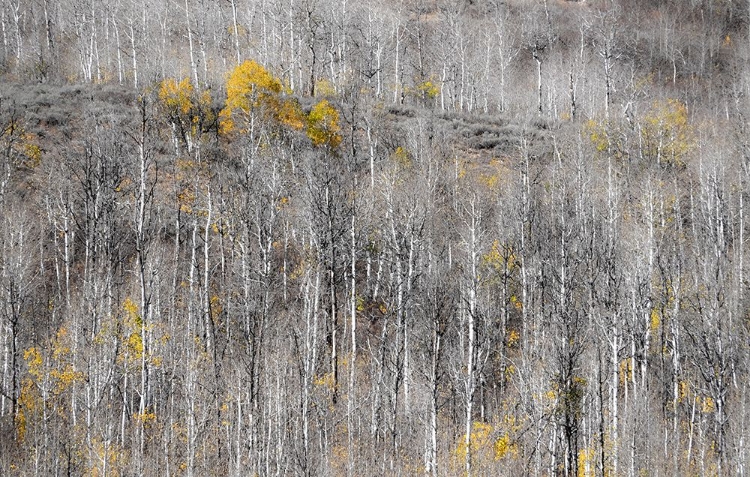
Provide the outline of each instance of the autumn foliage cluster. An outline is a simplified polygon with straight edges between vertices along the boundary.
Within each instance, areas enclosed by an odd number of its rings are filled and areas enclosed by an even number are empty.
[[[9,0],[0,9],[0,475],[174,476],[325,475],[536,476],[745,475],[750,435],[750,313],[747,242],[750,157],[748,142],[750,11],[745,2],[667,0],[352,2],[250,0],[163,2]]]

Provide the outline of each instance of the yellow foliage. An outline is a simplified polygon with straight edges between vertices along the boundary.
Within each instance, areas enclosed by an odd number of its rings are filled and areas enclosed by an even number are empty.
[[[125,453],[120,447],[113,443],[109,442],[102,442],[99,438],[92,439],[91,448],[93,455],[90,461],[90,466],[87,470],[86,475],[93,477],[119,477],[121,474],[120,469],[125,459]]]
[[[416,88],[418,92],[419,92],[425,97],[429,99],[433,99],[439,95],[440,91],[439,87],[435,85],[433,81],[427,79],[426,81],[419,83]]]
[[[38,390],[32,379],[28,378],[24,378],[21,382],[21,387],[18,402],[18,409],[15,418],[17,437],[19,441],[23,441],[27,431],[29,418],[36,410],[41,400]]]
[[[519,332],[513,329],[511,329],[508,333],[507,341],[507,345],[509,348],[513,348],[517,346],[520,336]]]
[[[37,380],[41,380],[43,376],[42,364],[43,364],[42,356],[38,348],[32,347],[24,351],[24,359],[27,363],[28,368],[30,374],[36,378]]]
[[[655,308],[654,307],[651,311],[650,316],[650,331],[655,332],[657,331],[660,325],[661,321],[659,311]]]
[[[633,370],[632,363],[631,359],[627,358],[620,361],[619,367],[619,378],[621,386],[625,386],[628,381],[632,380],[632,376]]]
[[[493,423],[473,422],[469,439],[472,459],[477,468],[485,467],[494,461],[513,459],[519,457],[519,446],[514,436],[523,426],[509,410],[506,402],[504,406],[506,413],[502,421]],[[453,455],[453,461],[457,466],[461,466],[467,457],[467,445],[466,436],[460,436]]]
[[[281,210],[285,208],[289,203],[289,201],[290,201],[288,196],[282,196],[278,201],[276,208],[277,210]]]
[[[253,123],[254,116],[273,120],[278,123],[295,130],[303,130],[306,125],[305,117],[296,99],[284,97],[284,89],[281,81],[270,73],[256,61],[248,60],[235,68],[230,74],[227,80],[227,98],[225,106],[220,113],[220,133],[225,134],[231,133],[237,127],[246,126]]]
[[[552,402],[556,401],[557,397],[557,392],[553,389],[551,389],[547,391],[543,395],[545,399]]]
[[[220,114],[220,124],[223,132],[231,132],[235,126],[234,115],[239,114],[249,115],[255,110],[260,108],[276,98],[282,91],[282,83],[257,62],[251,60],[247,60],[232,71],[229,76],[226,83],[227,93],[226,103]]]
[[[457,175],[458,179],[463,179],[467,174],[467,170],[465,164],[466,163],[462,163],[460,168],[458,169],[458,173]]]
[[[689,124],[687,109],[685,105],[675,99],[669,99],[665,101],[655,101],[642,122],[642,133],[644,141],[644,154],[658,161],[675,165],[684,165],[684,157],[694,146],[693,127]]]
[[[65,392],[75,383],[84,380],[84,373],[76,371],[72,363],[65,361],[70,353],[70,349],[65,344],[68,334],[67,329],[63,327],[59,329],[52,341],[52,358],[45,358],[39,348],[33,347],[24,350],[23,357],[27,364],[28,374],[22,378],[18,402],[18,409],[15,420],[18,440],[23,440],[30,425],[39,419],[39,413],[47,404],[49,398],[61,396]]]
[[[412,166],[412,161],[409,152],[404,148],[399,145],[391,155],[391,159],[402,168],[408,168]]]
[[[330,97],[334,97],[336,94],[336,90],[334,85],[329,81],[325,79],[321,79],[315,83],[315,96]]]
[[[123,309],[126,313],[126,317],[132,320],[136,321],[140,321],[138,314],[138,306],[131,298],[127,297],[123,303]]]
[[[126,343],[129,354],[130,360],[136,360],[141,358],[144,350],[143,342],[140,334],[136,332],[132,332],[128,337]]]
[[[232,133],[235,129],[235,125],[234,121],[225,108],[220,112],[219,133],[224,136]]]
[[[690,383],[684,380],[680,380],[678,384],[678,403],[683,401],[689,394],[690,390]]]
[[[161,102],[168,110],[178,112],[184,114],[188,114],[193,107],[192,98],[194,91],[193,86],[190,80],[186,78],[179,82],[174,79],[169,78],[164,80],[160,83],[158,95]]]
[[[216,295],[211,296],[209,305],[211,317],[214,323],[218,323],[220,315],[223,311],[223,306],[222,308],[220,297]]]
[[[148,425],[156,422],[157,417],[156,417],[155,413],[146,411],[142,413],[135,412],[133,415],[134,420],[145,425]]]
[[[54,395],[60,395],[76,382],[82,381],[84,377],[84,373],[75,370],[72,364],[66,364],[62,370],[54,369],[50,372],[50,377],[55,381]]]
[[[599,123],[592,119],[591,119],[585,123],[585,130],[588,135],[590,140],[598,152],[605,152],[610,146],[610,139],[607,131],[605,125]]]
[[[23,151],[23,155],[27,158],[23,162],[24,166],[31,168],[38,166],[41,162],[41,149],[38,145],[34,143],[35,138],[32,134],[28,133],[23,135],[23,141],[22,145]]]
[[[523,426],[523,419],[518,419],[515,415],[508,413],[508,409],[512,408],[513,404],[512,404],[507,401],[503,401],[503,408],[506,413],[503,418],[503,425],[507,427],[510,431],[514,432],[518,432]]]
[[[331,390],[334,388],[334,378],[333,373],[328,372],[322,375],[316,376],[313,381],[313,385],[321,387],[325,387]]]
[[[198,137],[202,132],[202,123],[210,123],[214,118],[214,113],[211,108],[212,99],[209,91],[203,91],[198,94],[190,80],[186,78],[178,82],[176,79],[167,78],[160,83],[158,89],[159,103],[173,125],[179,126],[181,135],[189,142],[191,137]]]
[[[359,295],[357,295],[356,300],[356,311],[359,312],[363,312],[365,309],[365,302],[363,298]]]
[[[518,445],[512,441],[508,433],[507,432],[495,441],[494,448],[494,454],[496,460],[504,459],[505,457],[509,457],[514,458],[518,456]]]
[[[231,24],[228,28],[227,26],[227,32],[231,35],[244,36],[247,34],[247,30],[243,26],[238,24],[236,28],[232,25]]]
[[[306,268],[304,260],[303,260],[290,272],[289,277],[290,280],[295,280],[303,276],[305,272]]]
[[[476,421],[472,423],[471,432],[469,438],[469,445],[471,446],[472,454],[476,453],[479,450],[486,448],[490,442],[489,438],[492,431],[492,425]],[[468,448],[465,437],[461,437],[455,451],[455,456],[459,462],[464,461],[466,457]]]
[[[282,85],[280,81],[272,75],[262,66],[256,62],[251,60],[247,60],[236,68],[231,72],[227,81],[227,102],[226,106],[232,110],[239,109],[248,112],[253,108],[261,104],[264,98],[281,93],[282,89]]]
[[[482,174],[479,179],[488,189],[493,190],[496,188],[500,181],[500,176],[497,174]]]
[[[278,106],[278,110],[277,119],[283,124],[297,131],[304,129],[305,125],[304,115],[297,101],[288,99],[280,102]]]
[[[347,446],[343,445],[337,445],[332,448],[332,453],[334,458],[333,460],[335,464],[338,463],[337,467],[341,467],[344,466],[348,458],[349,451]]]
[[[487,187],[491,191],[497,192],[502,181],[509,177],[510,172],[501,160],[497,158],[492,158],[488,164],[491,169],[491,172],[484,173],[479,176],[479,181]]]
[[[507,284],[506,280],[512,276],[520,268],[520,263],[513,246],[506,243],[502,243],[498,240],[494,240],[490,248],[481,258],[482,264],[487,272],[483,279],[489,284]],[[522,310],[524,305],[521,299],[513,293],[507,300],[510,305],[517,310]]]
[[[498,240],[494,240],[492,246],[488,252],[483,255],[482,259],[485,265],[489,266],[497,272],[505,272],[509,273],[513,272],[518,265],[516,256],[511,245],[501,244]]]
[[[143,326],[142,318],[138,312],[138,306],[131,298],[127,297],[122,305],[125,312],[124,323],[126,331],[125,346],[127,360],[131,362],[142,359],[144,350],[144,343],[141,335]]]
[[[342,140],[340,133],[339,118],[339,112],[326,100],[322,100],[313,107],[307,117],[307,135],[315,146],[327,146],[333,149],[338,147]]]
[[[53,359],[58,360],[64,357],[70,353],[70,349],[65,343],[68,337],[68,330],[63,325],[58,331],[55,338],[53,345]]]
[[[37,144],[35,135],[26,131],[24,127],[17,121],[10,121],[5,124],[0,132],[0,148],[8,154],[14,165],[29,168],[36,168],[41,162],[42,150]]]
[[[192,207],[196,200],[196,195],[193,189],[185,187],[182,191],[177,193],[177,202],[179,206],[181,212],[189,214],[192,213],[193,209]]]
[[[596,475],[595,470],[595,450],[592,448],[584,448],[579,450],[578,461],[577,477],[593,477]]]

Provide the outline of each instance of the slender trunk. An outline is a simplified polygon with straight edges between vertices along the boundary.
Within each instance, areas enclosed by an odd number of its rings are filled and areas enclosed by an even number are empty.
[[[129,25],[131,45],[131,50],[133,70],[133,76],[134,88],[137,89],[138,87],[138,71],[137,66],[136,43],[135,32],[132,17],[129,20]]]
[[[351,241],[351,267],[350,271],[351,275],[350,313],[351,321],[350,327],[351,337],[351,352],[349,360],[349,387],[347,399],[347,422],[348,442],[350,451],[348,461],[348,474],[351,475],[355,472],[354,451],[354,419],[353,412],[356,407],[355,397],[356,389],[355,377],[356,379],[357,335],[357,317],[356,270],[356,245],[355,222],[355,215],[353,212],[351,220],[351,231],[350,235]]]
[[[466,357],[466,370],[467,370],[465,395],[465,444],[466,448],[465,467],[467,477],[472,477],[472,446],[471,435],[473,420],[473,400],[475,391],[476,353],[477,355],[475,321],[477,309],[477,240],[477,230],[479,223],[479,217],[475,205],[476,197],[473,197],[470,206],[469,242],[467,248],[471,276],[469,280],[468,301],[469,308],[467,317],[468,321],[467,325],[468,345]]]
[[[231,0],[232,16],[233,28],[234,40],[234,44],[236,52],[236,56],[237,66],[239,66],[241,62],[241,56],[239,42],[239,32],[237,19],[237,15],[236,0]],[[294,30],[291,27],[290,30]]]
[[[330,341],[331,349],[330,364],[332,380],[332,400],[334,404],[338,401],[338,363],[339,359],[338,352],[338,315],[335,266],[336,268],[336,248],[334,243],[333,216],[333,210],[332,199],[330,196],[330,184],[326,184],[325,195],[326,209],[328,213],[328,233],[329,258],[328,268],[329,282],[330,304]]]
[[[543,103],[542,80],[542,61],[540,56],[538,56],[538,53],[535,53],[535,58],[537,65],[537,78],[538,102],[538,106],[537,108],[540,115],[542,114],[543,110]]]
[[[190,60],[191,69],[193,77],[193,82],[196,87],[200,84],[198,77],[197,65],[195,60],[195,56],[193,39],[190,15],[189,6],[189,0],[185,0],[185,6],[186,24],[188,40],[188,44]]]

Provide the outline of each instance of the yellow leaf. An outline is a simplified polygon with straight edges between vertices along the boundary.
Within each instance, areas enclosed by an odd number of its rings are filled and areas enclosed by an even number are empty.
[[[693,127],[689,124],[687,109],[685,105],[675,99],[669,99],[665,101],[655,101],[642,122],[642,133],[644,141],[644,154],[659,162],[676,165],[684,165],[684,158],[694,146]]]
[[[272,120],[276,123],[301,131],[305,126],[304,115],[296,99],[285,97],[282,83],[262,66],[254,61],[248,60],[235,68],[230,74],[226,82],[227,98],[225,106],[220,113],[220,133],[229,134],[237,128],[253,122],[251,118],[257,117]]]
[[[338,147],[342,140],[339,123],[339,112],[326,100],[322,100],[314,106],[308,115],[307,122],[307,135],[311,140],[315,146],[328,146],[332,149]]]
[[[163,106],[171,112],[186,114],[193,108],[192,99],[194,92],[193,85],[187,77],[178,83],[175,79],[167,78],[160,83],[158,96]]]

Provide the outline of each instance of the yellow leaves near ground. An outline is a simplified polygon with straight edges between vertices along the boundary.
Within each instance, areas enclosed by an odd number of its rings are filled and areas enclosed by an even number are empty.
[[[16,431],[17,437],[19,441],[23,441],[26,435],[29,423],[30,416],[34,414],[39,406],[41,399],[38,390],[35,386],[33,381],[29,378],[24,378],[21,382],[21,388],[18,400],[18,410],[15,417]]]
[[[26,167],[33,168],[37,166],[41,163],[41,148],[35,143],[35,136],[29,133],[25,133],[22,138],[22,154],[24,158],[23,165]]]
[[[125,450],[114,442],[110,440],[103,440],[98,438],[94,438],[91,443],[89,451],[92,454],[89,460],[90,464],[86,471],[86,475],[93,477],[113,477],[122,475],[120,472],[127,462]]]
[[[150,425],[156,422],[157,418],[156,414],[152,412],[145,411],[144,413],[139,413],[137,412],[133,414],[133,419],[138,422],[142,423],[145,425]]]
[[[596,456],[595,449],[591,448],[584,448],[579,450],[577,476],[580,477],[593,477],[597,474],[595,472],[596,466]]]
[[[11,120],[3,125],[0,131],[0,150],[5,151],[6,158],[16,167],[36,168],[41,162],[42,151],[37,143],[37,139],[35,135],[26,131],[19,121]]]
[[[510,348],[516,348],[519,344],[520,337],[520,333],[516,330],[512,329],[508,331],[507,336],[507,346]]]
[[[476,421],[472,423],[471,432],[469,436],[469,443],[472,455],[489,450],[494,450],[490,437],[493,429],[491,424]],[[459,464],[465,460],[468,450],[467,444],[465,436],[460,436],[460,440],[455,451],[455,456],[458,460]]]
[[[74,385],[84,379],[84,373],[76,370],[72,360],[68,330],[62,326],[51,341],[51,352],[45,353],[41,347],[31,347],[24,350],[23,357],[26,364],[26,373],[22,376],[18,404],[18,408],[15,419],[17,437],[20,441],[25,438],[27,431],[40,421],[42,410],[64,405],[68,401],[62,397],[67,395]]]
[[[21,387],[18,402],[18,409],[15,417],[16,431],[17,437],[19,441],[23,441],[27,432],[30,420],[33,420],[39,408],[44,404],[39,389],[38,383],[42,382],[44,376],[42,355],[38,348],[33,347],[24,351],[23,355],[28,367],[28,376],[21,379]]]
[[[516,433],[522,427],[514,415],[507,413],[502,420],[493,423],[474,421],[472,425],[469,441],[473,466],[477,469],[490,470],[497,462],[516,459],[519,455],[519,446],[517,442]],[[460,436],[453,457],[453,466],[459,469],[465,461],[468,449],[465,436]]]
[[[220,323],[221,316],[224,310],[222,305],[221,298],[215,294],[211,296],[209,304],[210,311],[210,315],[214,323],[216,324]]]

